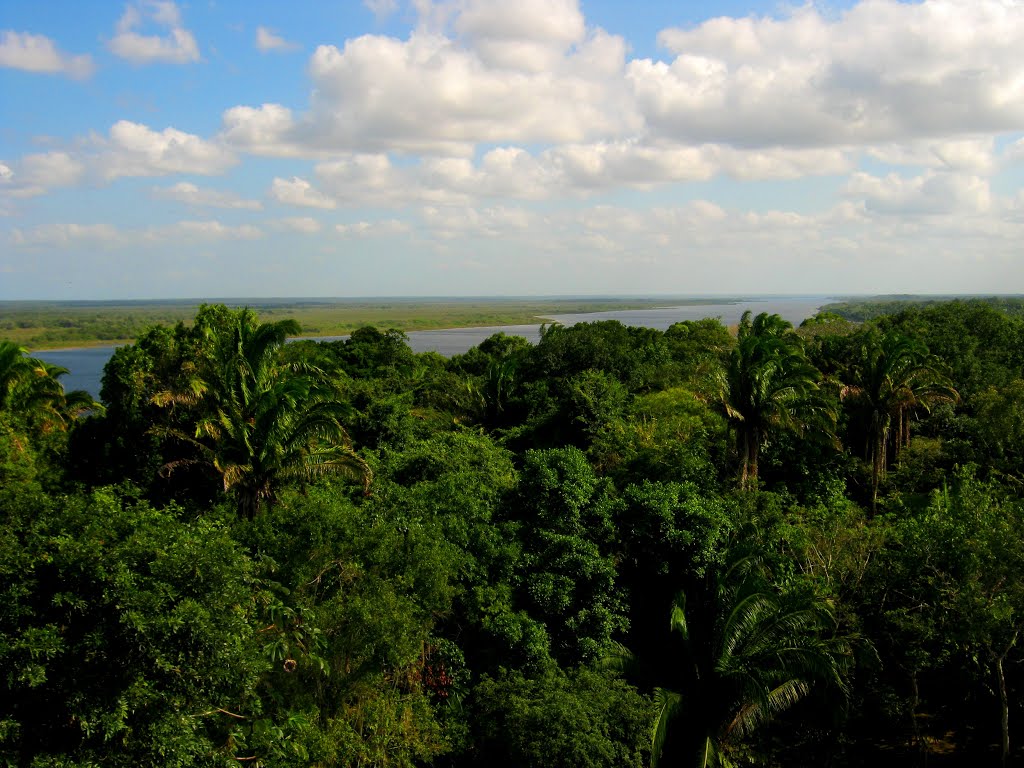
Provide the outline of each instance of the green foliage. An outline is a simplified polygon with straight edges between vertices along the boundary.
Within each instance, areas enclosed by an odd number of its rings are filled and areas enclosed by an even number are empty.
[[[532,679],[514,671],[503,671],[497,678],[484,677],[474,690],[470,707],[475,727],[474,735],[480,764],[495,766],[550,766],[554,768],[639,768],[647,763],[647,727],[652,715],[651,702],[623,683],[598,672],[580,668],[568,674],[556,671]]]
[[[673,680],[670,687],[657,687],[655,697],[658,709],[652,735],[652,764],[659,764],[665,755],[699,766],[734,766],[745,738],[809,695],[815,686],[829,686],[842,693],[846,688],[845,676],[852,663],[851,639],[838,632],[830,604],[805,590],[780,588],[757,555],[745,554],[741,548],[716,572],[707,590],[680,593],[672,605],[669,624],[679,640],[676,658],[667,661],[663,673]]]
[[[183,464],[207,463],[217,474],[225,492],[233,492],[240,516],[253,518],[263,504],[272,503],[281,484],[289,480],[305,480],[329,474],[341,474],[360,479],[369,487],[370,470],[355,452],[341,421],[348,408],[323,372],[310,366],[284,367],[277,355],[287,336],[300,331],[294,320],[262,325],[250,310],[232,313],[223,307],[213,307],[209,323],[202,314],[196,322],[206,353],[186,367],[186,379],[177,387],[157,392],[152,399],[157,406],[183,408],[191,432],[175,427],[159,428],[161,433],[190,444],[198,454],[172,460],[163,466],[166,473]]]
[[[612,552],[615,533],[611,505],[585,456],[576,448],[526,452],[521,476],[516,513],[520,521],[523,546],[520,594],[529,611],[547,626],[557,658],[564,662],[575,663],[599,657],[614,635],[627,629],[622,591],[616,582],[616,567]]]
[[[989,306],[954,303],[912,309],[859,327],[825,314],[796,331],[776,316],[744,317],[735,341],[717,320],[678,324],[666,332],[603,323],[546,329],[538,346],[499,333],[457,359],[412,354],[401,331],[364,328],[342,342],[282,344],[297,327],[221,306],[203,307],[191,325],[152,328],[114,354],[104,376],[105,415],[79,420],[81,403],[59,391],[60,373],[9,347],[0,420],[0,645],[5,695],[0,698],[0,761],[16,765],[216,765],[315,766],[640,765],[660,743],[664,762],[773,765],[870,764],[884,751],[904,765],[936,737],[965,764],[990,764],[996,751],[1013,759],[1023,680],[1018,650],[1024,595],[1022,320]],[[353,436],[375,480],[365,492],[335,475],[322,460],[351,458]],[[877,514],[869,515],[870,469],[861,457],[884,457]],[[600,658],[629,675],[631,685],[587,665]],[[747,465],[746,489],[735,490],[735,459]]]
[[[617,321],[600,321],[588,323],[580,323],[569,327],[557,325],[549,326],[529,358],[528,378],[570,378],[589,369],[601,371],[619,380],[631,391],[642,391],[656,387],[672,375],[670,350],[662,333],[653,329],[624,326]]]
[[[696,389],[706,386],[714,379],[715,373],[725,365],[730,351],[735,345],[735,341],[727,329],[719,320],[710,318],[696,321],[685,321],[673,324],[664,333],[672,357],[678,366],[679,374]]]
[[[598,469],[614,477],[621,486],[633,481],[652,480],[690,482],[708,490],[717,487],[719,479],[718,468],[726,462],[726,421],[703,400],[687,389],[672,388],[631,398],[622,417],[605,421],[594,436],[588,454]]]
[[[916,409],[927,410],[934,402],[958,400],[958,393],[939,369],[939,365],[922,343],[893,332],[882,334],[872,330],[862,336],[843,396],[854,408],[854,421],[865,434],[866,458],[871,467],[871,508],[875,510],[879,483],[886,472],[890,457],[897,462],[901,450],[910,444],[911,417]]]
[[[884,630],[882,636],[893,643],[893,655],[912,678],[932,671],[944,676],[957,667],[974,672],[977,685],[998,697],[1003,714],[1012,706],[1006,680],[1010,666],[1020,658],[1017,645],[1024,623],[1024,515],[1024,504],[995,484],[979,482],[969,467],[957,473],[953,488],[934,492],[926,507],[892,522],[893,546],[873,574],[876,589],[889,591],[881,616]],[[1003,757],[1008,757],[1009,735],[1005,719],[1002,723]],[[999,731],[994,715],[985,726],[994,738]]]
[[[83,764],[124,765],[195,765],[220,754],[225,760],[239,753],[229,737],[236,717],[248,718],[260,712],[255,690],[266,663],[254,628],[260,590],[252,564],[216,518],[185,524],[172,515],[100,490],[89,497],[7,503],[4,510],[11,536],[3,550],[3,625],[0,648],[5,673],[0,718],[9,725],[2,749],[6,758],[20,763],[64,757]]]
[[[760,449],[773,430],[809,432],[819,437],[830,438],[835,422],[835,411],[830,401],[822,395],[818,381],[819,374],[806,357],[800,337],[795,334],[791,325],[778,316],[762,313],[752,319],[749,310],[742,317],[738,332],[738,344],[730,354],[728,367],[719,385],[719,399],[726,415],[736,432],[740,487],[745,488],[758,480]]]
[[[295,737],[310,757],[306,764],[353,765],[386,761],[405,766],[449,749],[434,703],[453,694],[458,668],[439,676],[439,663],[460,657],[456,649],[443,658],[438,649],[446,644],[435,637],[435,618],[450,611],[457,588],[457,550],[434,527],[412,526],[399,507],[375,505],[356,506],[324,487],[305,494],[286,494],[278,505],[239,531],[250,548],[262,555],[280,589],[282,600],[262,634],[277,669],[265,679],[272,714],[281,722],[291,713],[301,713],[305,727]]]

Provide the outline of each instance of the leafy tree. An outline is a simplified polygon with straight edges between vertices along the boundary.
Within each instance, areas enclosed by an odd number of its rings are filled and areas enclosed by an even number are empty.
[[[935,402],[956,400],[958,396],[951,383],[938,369],[938,362],[929,355],[925,345],[894,332],[882,334],[874,330],[863,337],[849,383],[844,391],[844,396],[855,408],[866,433],[865,457],[871,466],[871,509],[876,509],[879,481],[886,473],[890,454],[895,462],[901,450],[909,445],[911,416],[916,408],[926,410]]]
[[[102,407],[83,391],[65,392],[59,378],[68,373],[68,369],[28,356],[27,350],[7,341],[0,341],[0,411],[6,411],[21,421],[37,435],[53,431],[66,431],[77,417],[89,411],[99,411]]]
[[[558,659],[571,663],[595,658],[601,654],[615,633],[623,631],[627,625],[622,592],[616,581],[616,569],[612,551],[615,533],[609,504],[602,483],[597,479],[584,454],[575,448],[528,451],[524,458],[516,512],[521,524],[520,534],[523,544],[522,570],[519,592],[528,610],[547,626]]]
[[[286,490],[277,504],[256,519],[239,524],[237,534],[251,550],[262,554],[268,577],[279,583],[280,602],[262,629],[276,666],[265,678],[267,716],[279,723],[298,716],[307,724],[294,735],[309,757],[298,765],[378,765],[413,766],[449,750],[449,741],[442,728],[446,700],[457,697],[465,686],[460,649],[436,636],[437,619],[451,612],[463,555],[430,520],[417,524],[402,506],[375,498],[355,504],[326,479],[302,493]]]
[[[677,759],[701,767],[732,766],[745,738],[808,695],[814,686],[824,685],[845,691],[845,675],[853,660],[850,639],[838,633],[830,604],[806,591],[776,587],[762,568],[758,556],[748,555],[734,558],[714,575],[706,595],[679,593],[672,607],[669,626],[679,639],[677,656],[663,672],[675,672],[671,686],[654,689],[658,712],[652,735],[652,765],[669,752]]]
[[[263,504],[272,503],[281,484],[290,479],[308,479],[328,474],[341,474],[361,478],[368,489],[370,473],[365,461],[355,453],[341,421],[348,409],[321,371],[310,366],[284,367],[276,355],[289,334],[300,332],[298,324],[291,319],[263,325],[250,309],[232,313],[226,325],[209,325],[204,330],[210,353],[197,359],[181,389],[160,391],[152,397],[157,406],[180,406],[188,409],[194,424],[194,436],[174,427],[162,430],[196,447],[199,459],[186,458],[167,463],[166,471],[199,461],[211,466],[220,478],[224,491],[234,493],[240,517],[253,518]]]
[[[257,631],[262,589],[252,562],[231,539],[224,524],[214,516],[183,524],[172,511],[160,512],[106,489],[81,497],[1,494],[0,509],[8,533],[0,550],[0,660],[5,671],[0,680],[0,759],[12,765],[34,765],[187,766],[234,758],[256,759],[234,736],[242,724],[260,719],[257,684],[269,664]]]
[[[1024,628],[1024,509],[1015,493],[1008,494],[996,484],[977,481],[972,468],[963,468],[954,476],[952,487],[934,492],[927,508],[898,517],[893,532],[894,544],[879,562],[873,578],[878,579],[877,589],[886,591],[882,625],[899,652],[895,656],[914,677],[932,669],[938,677],[936,691],[941,695],[953,673],[976,673],[975,684],[983,700],[993,695],[998,703],[998,730],[989,722],[989,732],[999,732],[1002,762],[1009,760],[1011,744],[1010,719],[1014,689],[1012,672],[1021,659],[1017,643]]]
[[[754,319],[747,310],[739,323],[737,347],[730,354],[727,371],[720,382],[719,400],[735,431],[740,464],[739,472],[740,488],[746,488],[758,480],[759,458],[762,447],[772,430],[808,431],[820,436],[831,436],[835,421],[835,412],[819,391],[818,372],[805,357],[801,341],[790,324],[777,315],[761,313]]]
[[[735,343],[727,328],[717,319],[707,318],[702,320],[677,322],[665,330],[665,340],[684,380],[699,391],[706,388],[724,366]]]
[[[586,668],[580,668],[568,673],[554,670],[533,679],[519,672],[505,671],[496,677],[485,676],[473,691],[469,705],[473,715],[474,741],[478,751],[477,764],[496,766],[549,766],[553,768],[639,768],[646,764],[649,751],[646,735],[652,712],[651,702],[623,682]]]

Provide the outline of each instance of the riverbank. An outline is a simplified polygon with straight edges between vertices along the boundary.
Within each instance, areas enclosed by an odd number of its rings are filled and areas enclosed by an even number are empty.
[[[293,318],[302,326],[302,336],[315,338],[347,335],[359,327],[395,328],[409,332],[549,323],[551,316],[658,308],[670,302],[675,306],[702,306],[712,304],[732,303],[735,299],[686,298],[672,299],[661,296],[654,298],[616,297],[575,298],[384,299],[365,300],[361,299],[286,300],[282,299],[222,300],[230,307],[251,307],[264,322]],[[130,343],[148,327],[158,324],[170,325],[191,321],[202,301],[176,302],[0,302],[0,337],[37,351],[78,350]]]

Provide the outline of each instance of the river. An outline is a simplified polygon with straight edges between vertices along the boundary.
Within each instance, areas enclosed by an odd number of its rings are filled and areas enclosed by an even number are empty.
[[[795,325],[817,313],[820,307],[832,299],[825,297],[780,297],[755,299],[728,304],[707,304],[636,310],[618,310],[592,313],[557,315],[550,318],[564,325],[603,320],[617,320],[627,325],[665,330],[676,322],[716,317],[727,325],[737,324],[745,311],[776,313]],[[435,351],[447,357],[463,353],[495,333],[523,336],[533,343],[538,340],[540,324],[507,326],[464,328],[411,332],[407,333],[410,347],[416,352]],[[70,370],[61,380],[66,390],[84,389],[98,399],[103,368],[116,347],[109,346],[34,352],[34,356]],[[319,339],[326,341],[345,337],[326,337]]]

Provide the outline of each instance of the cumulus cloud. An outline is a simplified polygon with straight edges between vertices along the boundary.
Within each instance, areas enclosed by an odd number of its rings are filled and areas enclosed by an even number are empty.
[[[262,209],[262,204],[259,200],[245,199],[233,193],[210,189],[201,188],[189,182],[180,182],[170,187],[164,188],[153,188],[152,193],[154,198],[162,200],[170,200],[198,207],[212,207],[230,209],[257,210]]]
[[[180,239],[186,241],[248,240],[261,238],[264,234],[260,228],[252,225],[230,226],[216,220],[188,220],[178,222],[169,226],[150,228],[137,233],[142,239],[150,241],[164,241],[170,238]]]
[[[1024,34],[1024,5],[996,0],[931,0],[909,4],[894,0],[864,0],[834,19],[825,18],[811,3],[782,18],[716,18],[689,29],[667,29],[659,35],[659,43],[676,56],[670,63],[645,59],[631,61],[626,76],[650,130],[659,136],[687,142],[715,141],[746,146],[809,146],[862,144],[1013,129],[1024,126],[1024,99],[1020,98],[1024,61],[1019,54],[1019,42]]]
[[[13,197],[32,197],[44,194],[54,188],[72,186],[82,179],[87,169],[81,161],[64,151],[51,151],[51,152],[28,155],[22,158],[15,168],[4,165],[0,166],[0,193]]]
[[[866,0],[837,15],[825,17],[810,3],[777,17],[717,18],[691,28],[662,30],[658,40],[670,53],[669,59],[628,59],[623,38],[587,25],[576,0],[529,0],[514,5],[471,0],[418,4],[422,22],[405,40],[372,34],[317,48],[309,60],[311,103],[301,114],[279,104],[235,107],[224,112],[221,137],[233,147],[254,154],[321,158],[341,153],[471,157],[484,145],[530,148],[540,165],[586,185],[620,177],[631,183],[702,179],[720,172],[742,179],[795,178],[805,173],[841,173],[849,170],[856,152],[870,151],[880,158],[969,173],[987,173],[991,168],[990,133],[1024,129],[1024,59],[1017,55],[1017,40],[1024,38],[1024,6],[999,0],[927,0],[915,4],[886,0]]]
[[[395,163],[385,154],[353,154],[316,164],[315,172],[322,188],[337,202],[354,205],[401,206],[410,203],[439,204],[467,204],[482,198],[532,200],[545,200],[565,196],[596,195],[624,187],[643,189],[678,182],[699,182],[723,175],[742,180],[794,179],[810,175],[831,175],[848,173],[854,165],[849,153],[834,149],[797,150],[781,148],[742,150],[723,145],[687,146],[672,145],[654,146],[632,141],[558,145],[534,155],[519,147],[496,147],[482,154],[477,161],[459,157],[426,157],[415,163]]]
[[[923,141],[912,141],[899,144],[891,144],[867,148],[867,152],[871,157],[891,165],[911,166],[984,175],[990,174],[994,169],[996,164],[994,139],[990,136],[986,137]]]
[[[542,72],[557,68],[570,48],[584,40],[586,33],[585,20],[576,0],[521,0],[515,3],[495,3],[488,0],[469,0],[462,4],[454,23],[454,28],[476,53],[484,64],[496,68]]]
[[[30,72],[56,74],[64,74],[77,79],[89,78],[94,69],[92,57],[86,54],[78,55],[67,54],[61,51],[51,39],[42,35],[5,30],[0,35],[0,67],[6,67]]]
[[[235,164],[238,158],[230,151],[218,144],[170,127],[158,132],[142,124],[121,119],[111,127],[108,139],[98,142],[101,148],[96,164],[101,175],[108,180],[124,176],[155,176],[178,173],[189,173],[203,175],[217,175]]]
[[[378,20],[382,20],[393,14],[397,10],[398,6],[397,0],[363,0],[364,6],[372,12],[376,16]]]
[[[379,221],[361,221],[345,224],[339,224],[335,226],[335,231],[340,235],[345,237],[362,238],[392,236],[405,234],[410,231],[409,224],[396,219],[388,219]]]
[[[178,242],[202,242],[258,239],[263,236],[262,230],[252,225],[230,226],[216,220],[184,220],[165,226],[129,229],[122,229],[109,224],[54,223],[23,230],[19,228],[12,230],[10,240],[13,245],[27,247],[72,247],[78,245],[101,245],[111,247],[127,247],[153,243]]]
[[[283,105],[238,106],[223,113],[223,135],[234,147],[259,154],[314,156],[341,151],[362,152],[385,151],[469,156],[477,143],[580,142],[640,130],[641,122],[630,105],[623,75],[627,46],[621,37],[586,29],[577,4],[571,0],[552,3],[531,0],[526,8],[497,3],[467,2],[444,12],[455,19],[445,30],[422,25],[404,40],[378,35],[365,35],[346,41],[342,48],[321,44],[311,56],[308,67],[313,93],[310,109],[296,119]]]
[[[322,223],[311,217],[287,217],[276,220],[272,224],[273,228],[279,231],[283,231],[304,234],[315,234],[320,232],[322,228]]]
[[[258,50],[264,53],[271,52],[284,52],[297,49],[298,45],[288,41],[282,37],[277,35],[271,30],[262,26],[258,26],[256,33],[255,44]]]
[[[944,173],[929,171],[919,176],[907,178],[895,174],[879,177],[860,172],[853,175],[845,188],[847,196],[863,199],[866,209],[880,213],[904,216],[919,215],[940,215],[958,213],[981,213],[989,210],[993,202],[988,182],[980,177],[958,173]]]
[[[116,228],[107,224],[96,224],[84,225],[73,223],[54,223],[39,226],[29,230],[17,228],[12,231],[11,242],[17,246],[35,246],[66,247],[84,243],[113,245],[120,243],[123,239],[122,233]]]
[[[300,207],[308,207],[324,209],[333,209],[336,205],[335,201],[331,199],[315,188],[310,182],[298,177],[293,177],[290,181],[282,178],[275,178],[272,183],[269,195],[282,204]]]
[[[168,0],[146,0],[138,3],[127,5],[117,25],[115,36],[108,41],[108,49],[116,55],[137,64],[147,64],[159,62],[179,64],[194,62],[200,60],[200,52],[193,34],[183,26],[180,13],[175,3]],[[143,34],[137,31],[148,27],[162,30],[157,34]]]
[[[291,135],[297,125],[291,110],[279,104],[264,104],[259,107],[238,106],[227,110],[222,117],[221,139],[227,144],[240,150],[259,155],[274,156],[300,156],[304,154],[316,154],[315,150],[303,148],[292,140]]]

